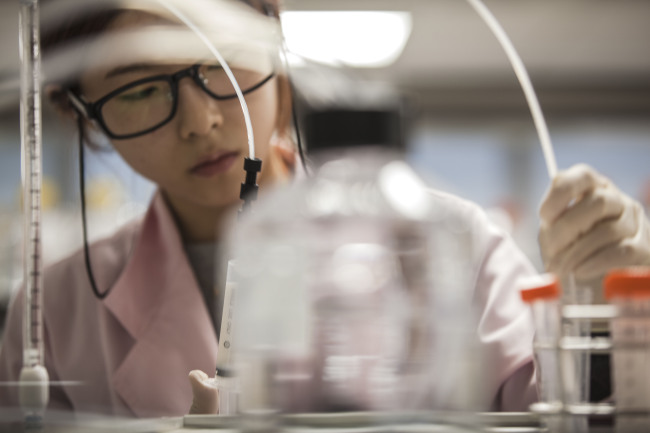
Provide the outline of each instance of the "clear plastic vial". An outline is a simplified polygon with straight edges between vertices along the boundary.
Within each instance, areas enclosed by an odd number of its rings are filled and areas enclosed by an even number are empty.
[[[558,344],[560,337],[560,286],[556,277],[551,274],[544,274],[533,280],[529,281],[521,291],[522,300],[530,306],[536,330],[534,341],[534,350],[537,367],[537,381],[541,404],[548,405],[548,411],[560,411],[562,404],[562,397],[560,377],[560,369],[558,351]]]
[[[647,413],[650,409],[650,376],[647,371],[650,364],[650,268],[630,268],[611,272],[607,276],[604,283],[606,298],[617,307],[618,315],[611,323],[611,335],[613,346],[612,364],[614,397],[617,410],[616,432],[650,431],[650,418]]]
[[[571,413],[584,412],[584,408],[589,404],[590,394],[591,351],[586,343],[591,341],[592,321],[585,317],[580,318],[574,317],[570,318],[563,314],[561,331],[562,335],[560,342],[562,381],[565,408]],[[594,294],[592,288],[575,280],[574,274],[570,274],[567,279],[562,281],[566,296],[563,296],[562,303],[564,308],[572,308],[575,304],[579,308],[589,308],[593,303]]]
[[[588,431],[588,418],[582,415],[573,415],[566,409],[571,405],[577,403],[576,399],[586,397],[575,394],[587,386],[583,384],[590,379],[584,369],[584,352],[577,350],[570,350],[563,345],[568,333],[573,335],[574,326],[566,327],[562,320],[561,285],[554,274],[543,274],[530,281],[521,291],[522,300],[530,305],[535,327],[534,351],[537,369],[537,377],[540,400],[533,410],[546,414],[546,422],[550,432],[570,432],[575,433]]]

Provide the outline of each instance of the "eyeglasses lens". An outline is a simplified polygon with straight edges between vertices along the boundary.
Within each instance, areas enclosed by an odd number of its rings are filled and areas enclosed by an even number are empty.
[[[169,80],[157,80],[147,82],[130,87],[115,95],[103,104],[101,111],[102,118],[107,129],[116,136],[126,136],[147,131],[164,123],[170,119],[175,106],[174,93]],[[236,98],[236,92],[224,69],[218,65],[205,64],[200,66],[198,70],[198,80],[203,89],[214,98],[222,100]],[[268,77],[272,70],[265,72],[241,68],[231,68],[233,74],[243,93],[254,89]]]
[[[169,82],[163,80],[147,82],[127,89],[108,100],[103,106],[101,112],[106,127],[115,135],[124,135],[133,134],[147,130],[165,121],[170,115],[173,109],[173,100],[172,91]]]

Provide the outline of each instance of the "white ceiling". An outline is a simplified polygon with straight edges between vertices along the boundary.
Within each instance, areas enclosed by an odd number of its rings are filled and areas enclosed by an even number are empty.
[[[650,114],[650,2],[646,0],[483,0],[503,26],[520,55],[546,108],[572,109],[637,110]],[[502,104],[506,108],[525,109],[519,86],[507,58],[494,36],[467,2],[463,0],[285,0],[286,9],[309,10],[404,10],[412,12],[413,31],[402,55],[395,64],[383,69],[363,71],[366,76],[390,80],[409,92],[425,106],[435,110],[447,111],[455,106],[462,110]]]
[[[504,27],[531,72],[552,74],[560,76],[600,76],[650,74],[650,3],[646,0],[484,0],[486,4]],[[402,57],[387,72],[396,76],[426,81],[433,80],[449,80],[460,75],[500,74],[510,69],[504,54],[493,36],[468,3],[462,0],[285,0],[286,9],[307,10],[406,10],[413,14],[413,32]]]
[[[637,98],[642,106],[650,91],[650,0],[484,0],[508,33],[529,71],[534,84],[543,90],[569,91],[575,89],[610,95],[625,92],[625,98]],[[411,11],[413,18],[413,31],[402,55],[395,64],[382,69],[362,71],[365,76],[390,80],[401,87],[421,92],[442,92],[446,89],[487,88],[495,89],[517,87],[514,75],[504,54],[493,36],[466,1],[460,0],[284,0],[285,10],[396,10]],[[17,22],[19,0],[0,0],[0,37],[2,53],[0,57],[0,79],[15,73],[18,69]],[[15,94],[15,83],[0,80],[0,101]],[[364,23],[359,23],[360,32]]]

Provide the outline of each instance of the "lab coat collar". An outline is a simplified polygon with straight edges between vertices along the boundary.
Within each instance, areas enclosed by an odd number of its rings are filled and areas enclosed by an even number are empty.
[[[138,417],[167,416],[177,416],[187,413],[192,400],[192,393],[187,377],[190,370],[201,369],[209,373],[216,364],[217,338],[195,277],[186,257],[180,235],[162,194],[158,192],[145,216],[130,259],[104,303],[134,339],[134,345],[114,373],[112,379],[114,389]],[[172,396],[168,390],[175,390]]]

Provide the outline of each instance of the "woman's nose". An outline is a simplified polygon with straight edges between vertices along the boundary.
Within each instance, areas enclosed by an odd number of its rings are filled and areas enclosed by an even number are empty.
[[[184,80],[179,83],[178,95],[177,120],[179,127],[179,131],[182,138],[187,139],[208,135],[213,129],[221,127],[224,121],[224,116],[219,106],[219,102],[210,96],[191,80]]]

